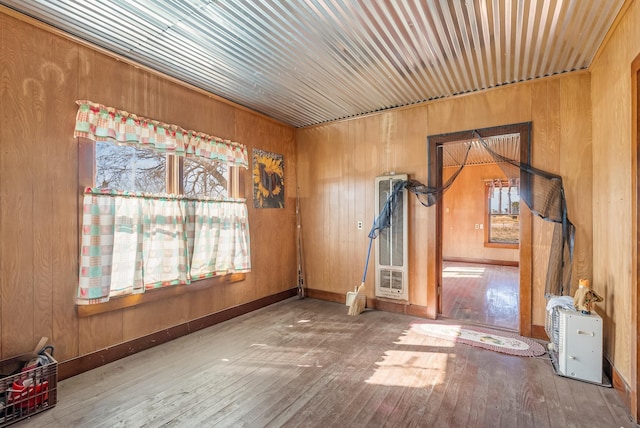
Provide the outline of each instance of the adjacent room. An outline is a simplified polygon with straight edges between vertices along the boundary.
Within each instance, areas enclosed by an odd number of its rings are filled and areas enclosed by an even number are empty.
[[[640,5],[637,0],[585,1],[306,0],[94,1],[0,0],[0,426],[318,426],[635,427],[640,419],[639,198]]]

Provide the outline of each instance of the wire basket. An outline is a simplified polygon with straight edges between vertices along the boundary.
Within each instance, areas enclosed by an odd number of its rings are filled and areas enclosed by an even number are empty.
[[[0,374],[0,421],[0,427],[4,427],[19,421],[23,420],[52,407],[57,403],[57,385],[58,363],[49,352],[40,352],[35,360],[35,364],[31,364],[30,359],[22,356],[0,361],[0,373],[8,371],[14,372],[17,366],[18,372],[10,375]]]

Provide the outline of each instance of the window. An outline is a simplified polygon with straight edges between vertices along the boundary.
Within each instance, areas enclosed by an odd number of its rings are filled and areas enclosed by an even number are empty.
[[[487,214],[488,218],[487,223],[486,243],[490,245],[493,244],[509,246],[517,246],[519,242],[520,228],[520,202],[518,180],[506,180],[496,179],[487,183]]]
[[[80,100],[74,133],[79,142],[79,183],[85,188],[80,201],[82,208],[82,225],[80,229],[80,269],[77,302],[80,317],[131,306],[223,282],[240,282],[251,268],[247,206],[240,191],[242,185],[239,167],[248,168],[247,147],[241,144],[202,133],[151,120],[88,101]]]
[[[230,181],[229,170],[238,170],[233,167],[228,167],[226,163],[200,157],[180,157],[170,154],[159,153],[153,150],[121,145],[110,142],[95,142],[95,160],[96,170],[95,181],[92,185],[105,189],[150,193],[169,193],[182,194],[188,197],[195,198],[204,197],[218,199],[223,199],[227,197],[239,197],[230,192]],[[178,176],[182,179],[173,179]]]
[[[234,195],[230,194],[229,179],[229,171],[227,164],[208,159],[195,158],[180,158],[183,160],[182,171],[182,190],[180,193],[193,198],[200,197],[211,197],[219,199],[229,196],[237,197],[239,195]]]

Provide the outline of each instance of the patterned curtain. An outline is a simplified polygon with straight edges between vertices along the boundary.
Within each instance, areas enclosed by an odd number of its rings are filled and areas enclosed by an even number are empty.
[[[113,251],[111,274],[111,285],[106,297],[140,293],[144,292],[144,287],[142,274],[143,222],[143,201],[135,198],[127,197],[113,197],[107,196],[85,195],[85,205],[87,201],[87,196],[91,197],[91,204],[95,201],[111,200],[115,206],[114,217],[114,228]]]
[[[83,207],[83,226],[79,286],[76,304],[89,304],[107,302],[110,297],[144,292],[149,289],[178,284],[189,284],[191,280],[229,273],[250,271],[249,232],[245,200],[216,201],[212,200],[193,200],[168,195],[161,197],[129,192],[121,192],[87,188],[85,192]]]
[[[159,152],[169,152],[180,156],[193,155],[228,163],[229,165],[240,166],[248,168],[248,156],[246,146],[238,143],[194,131],[186,130],[176,125],[172,125],[148,119],[110,107],[84,100],[78,100],[79,109],[77,113],[74,137],[80,137],[89,139],[93,141],[113,141],[117,143],[126,144],[146,149],[153,149]]]
[[[100,303],[108,301],[111,287],[111,276],[114,241],[115,199],[108,197],[102,197],[85,193],[83,205],[83,221],[80,263],[79,286],[77,298],[77,304],[83,304]]]
[[[246,204],[234,202],[224,202],[199,200],[186,203],[194,222],[193,254],[191,262],[191,275],[195,279],[236,272],[248,272],[250,268],[249,246],[250,240]]]
[[[188,274],[188,258],[186,240],[184,201],[174,198],[160,199],[154,198],[152,199],[141,199],[143,207],[143,234],[142,255],[143,277],[145,289],[157,288],[169,285],[188,284],[190,280]]]

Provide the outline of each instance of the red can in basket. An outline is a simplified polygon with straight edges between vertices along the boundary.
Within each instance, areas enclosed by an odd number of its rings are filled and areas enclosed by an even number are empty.
[[[38,382],[34,385],[32,379],[23,379],[14,381],[12,387],[9,391],[8,402],[13,404],[22,408],[34,409],[36,407],[48,402],[48,381]]]

